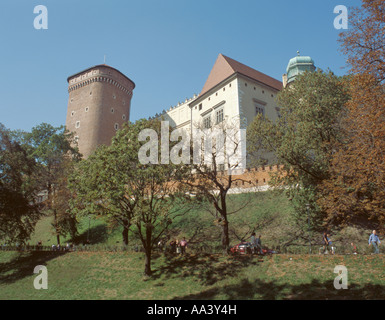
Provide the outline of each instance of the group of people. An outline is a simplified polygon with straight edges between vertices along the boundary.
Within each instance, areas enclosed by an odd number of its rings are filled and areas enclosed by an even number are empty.
[[[56,245],[52,244],[51,249],[52,247],[52,251],[72,251],[74,250],[74,246],[71,242],[71,244],[68,243],[64,246],[59,245],[61,244]]]
[[[186,253],[186,249],[188,244],[186,239],[184,236],[183,239],[179,241],[178,239],[172,240],[169,244],[169,252],[173,254],[175,253],[184,255]]]
[[[323,247],[322,249],[324,254],[330,252],[331,254],[335,254],[335,247],[334,247],[330,237],[330,233],[324,232],[322,242],[323,240]],[[379,244],[380,246],[381,242],[377,234],[376,230],[373,230],[370,236],[368,241],[369,247],[373,245],[374,253],[374,254],[378,254],[380,253],[379,248]],[[351,244],[352,254],[357,254],[358,252],[357,247],[352,241]]]

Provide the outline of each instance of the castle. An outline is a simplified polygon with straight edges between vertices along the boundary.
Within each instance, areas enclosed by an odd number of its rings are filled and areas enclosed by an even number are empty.
[[[299,55],[289,61],[286,71],[282,78],[282,82],[228,57],[222,54],[219,55],[200,93],[171,108],[153,116],[169,122],[171,127],[191,130],[196,123],[201,123],[205,129],[225,121],[230,121],[234,119],[243,119],[239,126],[246,126],[251,123],[256,115],[260,114],[274,121],[280,117],[280,109],[275,99],[279,91],[293,81],[297,75],[307,70],[315,71],[314,61],[309,57],[304,57]],[[70,132],[74,132],[81,153],[86,158],[101,144],[109,145],[112,138],[124,122],[129,121],[130,114],[131,100],[135,86],[134,82],[118,70],[104,64],[95,66],[68,77],[68,86],[69,98],[66,123],[66,127]]]

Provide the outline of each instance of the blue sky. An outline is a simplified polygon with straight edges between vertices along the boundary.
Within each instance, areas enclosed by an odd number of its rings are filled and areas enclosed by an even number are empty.
[[[333,23],[336,16],[333,12],[336,5],[360,6],[360,0],[291,0],[272,0],[268,1],[254,0],[153,0],[62,0],[1,0],[0,18],[0,57],[1,67],[0,88],[0,122],[10,129],[28,130],[44,121],[58,127],[65,123],[68,98],[67,77],[89,67],[103,63],[106,54],[106,63],[122,72],[136,83],[131,106],[131,121],[150,116],[200,92],[219,53],[223,54],[280,80],[289,60],[299,49],[302,55],[309,55],[314,59],[316,66],[325,69],[329,68],[338,75],[346,74],[345,58],[339,50],[340,46],[337,41],[340,30],[335,29]],[[36,30],[32,24],[37,15],[32,12],[36,5],[45,5],[48,10],[48,30]]]

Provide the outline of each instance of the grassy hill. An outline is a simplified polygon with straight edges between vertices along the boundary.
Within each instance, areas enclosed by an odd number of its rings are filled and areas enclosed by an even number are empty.
[[[300,226],[296,225],[292,218],[293,208],[290,201],[282,194],[274,192],[260,192],[251,194],[230,195],[228,200],[229,212],[238,211],[229,216],[231,246],[239,243],[242,239],[248,241],[252,230],[262,237],[262,243],[270,248],[282,249],[282,245],[288,242],[294,235],[299,234],[299,238],[291,242],[284,252],[293,253],[308,253],[308,240],[307,225]],[[169,232],[169,238],[179,238],[186,237],[190,243],[190,247],[199,251],[212,252],[219,246],[221,230],[216,219],[212,214],[213,208],[210,204],[200,204],[195,206],[183,215],[175,218]],[[69,242],[77,244],[82,244],[89,238],[92,245],[97,249],[104,249],[109,246],[122,246],[122,228],[118,225],[111,225],[103,218],[91,216],[93,217],[81,217],[78,226],[79,235],[73,239],[69,236],[60,238],[62,244]],[[366,228],[348,227],[342,230],[332,233],[332,239],[340,253],[350,250],[349,246],[352,241],[356,244],[361,253],[369,253],[367,246],[367,240],[371,232],[370,225]],[[41,240],[44,245],[50,246],[56,243],[56,237],[53,233],[52,217],[46,217],[39,221],[29,243],[34,244]],[[313,252],[317,253],[321,242],[322,234],[312,233]],[[132,248],[141,243],[129,233],[129,247]]]
[[[229,200],[229,211],[241,210],[229,216],[230,225],[236,228],[241,233],[261,221],[265,221],[269,217],[275,217],[274,222],[269,224],[266,234],[270,232],[272,226],[284,225],[284,220],[286,220],[292,211],[290,204],[284,195],[277,194],[270,192],[260,192],[262,193],[233,195],[228,196]],[[178,238],[185,236],[188,238],[195,236],[196,241],[205,241],[212,242],[219,241],[220,237],[220,230],[215,222],[215,218],[210,214],[209,210],[213,210],[212,206],[205,204],[201,204],[195,206],[189,211],[175,219],[170,229],[170,234]],[[89,235],[92,244],[107,245],[121,244],[122,238],[121,234],[122,228],[117,225],[110,226],[103,218],[91,216],[91,218],[87,217],[81,217],[78,225],[79,236],[72,240],[70,236],[60,238],[62,243],[71,242],[79,244],[85,241]],[[46,245],[56,244],[56,237],[53,232],[52,223],[52,217],[44,217],[37,225],[35,231],[31,237],[30,244],[34,244],[41,240]],[[130,241],[135,244],[137,241],[131,236]],[[231,240],[238,241],[238,239],[233,235]]]

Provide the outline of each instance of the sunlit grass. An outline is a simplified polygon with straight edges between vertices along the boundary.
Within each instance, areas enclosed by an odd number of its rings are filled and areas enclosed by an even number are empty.
[[[232,299],[385,299],[384,256],[328,256],[282,255],[261,258],[249,256],[238,257],[217,255],[190,255],[183,257],[169,257],[156,253],[153,263],[153,276],[149,278],[143,277],[144,257],[142,253],[123,252],[119,253],[100,252],[94,253],[71,252],[59,256],[50,252],[42,253],[18,253],[2,252],[0,256],[0,299],[142,299],[146,300],[161,299],[217,299],[221,300]],[[33,268],[39,264],[46,265],[48,270],[48,290],[35,290],[32,281],[37,275],[33,274]],[[333,285],[334,278],[338,275],[333,272],[335,265],[344,264],[348,270],[348,290],[336,290]]]

